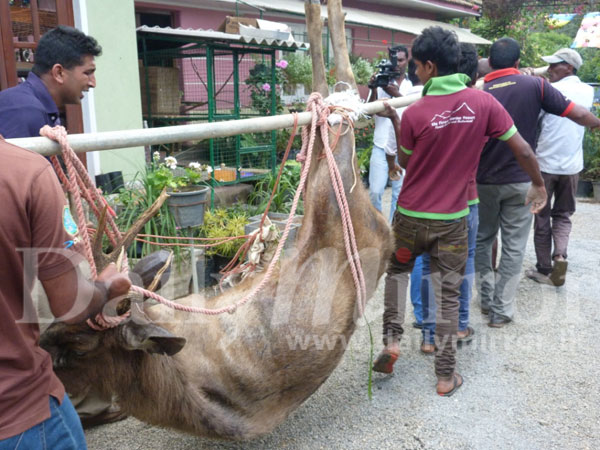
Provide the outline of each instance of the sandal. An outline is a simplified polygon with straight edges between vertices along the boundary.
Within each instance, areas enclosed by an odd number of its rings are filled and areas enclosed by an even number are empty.
[[[393,371],[393,364],[397,361],[399,354],[391,352],[385,349],[378,355],[378,356],[372,367],[373,371],[387,374],[391,374]]]
[[[437,391],[437,395],[444,397],[449,397],[453,395],[463,384],[464,381],[462,376],[456,373],[453,376],[453,387],[450,391],[443,393]]]
[[[543,274],[539,272],[535,269],[529,269],[525,271],[525,273],[526,277],[541,284],[555,285],[554,284],[553,282],[548,275]]]
[[[468,326],[465,331],[467,331],[467,334],[463,337],[457,337],[457,345],[459,345],[466,344],[471,342],[475,333],[474,329],[472,327]]]
[[[551,273],[548,277],[550,281],[554,286],[558,287],[564,285],[566,276],[567,268],[568,264],[566,260],[555,260],[554,263],[553,269]]]

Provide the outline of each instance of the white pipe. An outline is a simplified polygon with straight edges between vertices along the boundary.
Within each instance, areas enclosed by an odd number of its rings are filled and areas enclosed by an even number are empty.
[[[225,137],[248,133],[264,132],[278,129],[291,128],[295,122],[292,114],[217,122],[154,128],[69,135],[69,142],[74,151],[79,153],[92,151],[171,143],[189,141],[199,141],[211,138]],[[48,156],[61,153],[59,144],[44,137],[11,139],[6,142],[34,151],[43,155]],[[391,99],[388,103],[395,108],[407,106],[419,99],[419,94]],[[363,111],[371,116],[384,110],[383,102],[377,101],[364,104]],[[308,112],[298,113],[298,126],[304,126],[311,122],[312,113]],[[535,74],[540,74],[546,71],[547,67],[535,69]]]

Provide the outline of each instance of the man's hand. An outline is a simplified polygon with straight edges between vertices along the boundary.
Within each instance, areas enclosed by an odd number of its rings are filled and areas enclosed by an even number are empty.
[[[388,177],[389,177],[391,181],[398,181],[402,178],[403,170],[400,165],[394,162],[394,163],[393,167],[388,164],[389,173],[388,171]]]
[[[398,118],[398,116],[397,112],[395,108],[391,107],[387,101],[382,102],[384,103],[385,109],[381,112],[377,114],[378,116],[388,118],[393,120]]]
[[[399,87],[395,84],[391,84],[391,83],[386,86],[382,88],[386,93],[392,97],[400,97],[401,95],[399,89]]]
[[[115,264],[111,262],[98,276],[97,281],[104,283],[107,289],[108,300],[127,294],[131,286],[131,282],[128,276],[118,271]]]
[[[543,209],[547,202],[547,194],[546,190],[544,186],[536,186],[532,184],[529,189],[526,198],[525,205],[531,204],[530,211],[534,214],[539,213]]]
[[[535,76],[535,73],[534,68],[530,67],[525,67],[527,68],[522,68],[518,70],[522,73],[521,74],[529,76]]]
[[[377,87],[376,83],[375,82],[378,72],[375,72],[371,77],[368,82],[367,85],[370,89],[376,89]]]

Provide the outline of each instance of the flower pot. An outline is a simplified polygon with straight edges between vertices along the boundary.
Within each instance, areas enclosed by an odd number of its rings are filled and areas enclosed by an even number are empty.
[[[579,197],[586,197],[584,198],[591,197],[593,194],[593,186],[591,181],[585,180],[581,180],[581,178],[578,182],[576,196]]]
[[[594,200],[600,202],[600,181],[594,181],[592,182],[593,186],[593,194]]]
[[[184,228],[198,226],[204,224],[204,215],[205,207],[209,200],[206,195],[210,192],[209,186],[191,186],[179,191],[173,191],[169,192],[169,197],[167,203],[170,211],[173,216],[178,227]]]

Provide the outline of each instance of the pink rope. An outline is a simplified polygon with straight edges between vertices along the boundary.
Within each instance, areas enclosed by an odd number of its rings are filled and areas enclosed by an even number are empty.
[[[366,288],[350,214],[342,180],[329,143],[328,127],[327,118],[330,112],[329,107],[324,104],[322,96],[317,93],[312,93],[307,104],[307,111],[313,112],[309,134],[308,127],[304,127],[302,131],[302,148],[297,158],[302,164],[300,181],[294,197],[288,220],[274,255],[261,282],[247,295],[234,304],[221,308],[213,309],[182,305],[167,299],[155,293],[138,286],[132,286],[132,290],[157,301],[173,309],[193,313],[199,313],[207,315],[218,315],[226,312],[233,313],[240,307],[252,300],[268,283],[275,269],[288,236],[301,194],[304,192],[311,164],[313,149],[317,131],[320,127],[321,136],[332,182],[341,217],[346,253],[356,289],[359,314],[363,315],[366,302]],[[95,329],[103,329],[113,327],[119,323],[117,318],[107,318],[99,315],[96,319],[97,325],[88,320],[88,324]],[[44,127],[40,133],[60,142],[64,153],[69,153],[64,149],[70,148],[66,139],[66,132],[62,129],[63,133],[57,133],[55,138],[49,127]],[[76,195],[77,201],[81,201],[80,195]],[[74,164],[67,163],[68,168]],[[65,162],[71,158],[66,157]],[[69,175],[70,180],[74,179]],[[89,236],[87,240],[89,246]]]
[[[330,110],[323,102],[322,96],[314,92],[309,99],[306,110],[313,112],[310,130],[310,135],[306,126],[302,132],[302,147],[297,159],[303,162],[300,181],[294,197],[289,217],[294,217],[300,196],[304,190],[310,167],[315,138],[319,126],[321,130],[321,137],[324,143],[325,151],[337,201],[340,208],[346,252],[357,293],[357,299],[360,316],[364,313],[366,301],[366,288],[350,214],[341,177],[330,147],[326,120]],[[199,313],[207,315],[218,315],[226,312],[233,313],[240,307],[252,300],[268,283],[277,264],[291,228],[292,222],[289,218],[274,256],[269,265],[266,273],[260,284],[254,288],[252,292],[234,304],[222,308],[212,309],[182,305],[166,299],[155,293],[133,285],[132,289],[173,309],[193,313]]]
[[[70,147],[68,143],[66,130],[62,127],[56,127],[52,128],[46,125],[40,131],[40,135],[50,138],[58,142],[63,150],[63,156],[65,164],[67,168],[68,177],[67,184],[68,189],[74,197],[76,210],[79,226],[79,231],[84,249],[84,253],[90,265],[92,276],[95,280],[97,277],[97,270],[93,259],[93,255],[82,203],[81,200],[81,194],[78,188],[76,177],[75,168],[71,156],[68,151]]]

